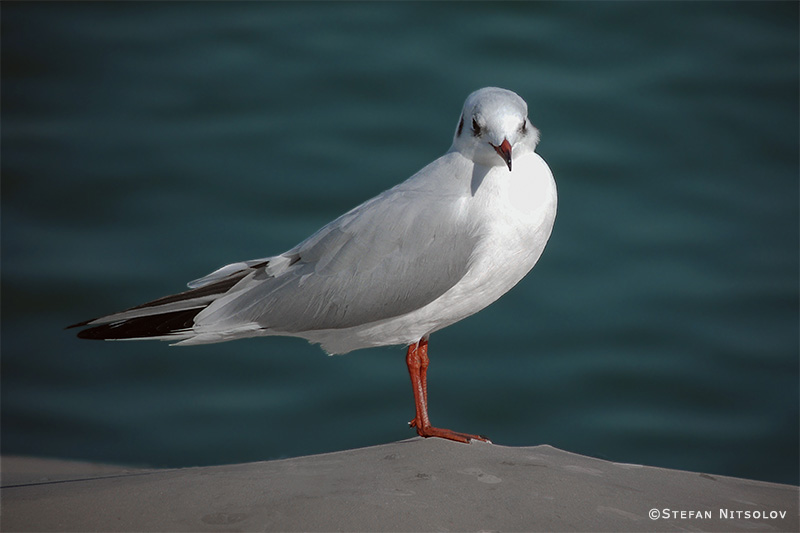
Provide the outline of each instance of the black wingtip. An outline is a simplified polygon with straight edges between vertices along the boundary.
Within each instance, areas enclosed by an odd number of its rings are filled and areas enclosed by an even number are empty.
[[[95,326],[78,332],[77,336],[82,339],[103,340],[143,339],[154,337],[160,337],[190,329],[194,323],[194,318],[203,308],[194,308],[155,315],[134,318],[117,322]],[[84,322],[70,327],[77,327],[88,324]]]
[[[191,299],[224,294],[226,292],[254,269],[266,266],[268,261],[255,265],[244,272],[236,272],[228,277],[207,285],[167,296],[121,311],[120,314],[129,311],[180,302]],[[159,317],[172,317],[178,313],[193,312],[192,317],[201,311],[198,307],[187,309],[127,320],[121,323],[100,325],[94,327],[89,330],[107,331],[112,329],[116,331],[122,324],[149,324],[150,320]],[[81,328],[89,325],[98,319],[91,318],[67,327],[63,329]],[[97,339],[106,337],[88,336],[83,336],[84,331],[77,335],[83,339]],[[137,337],[147,337],[155,335],[137,335]],[[160,321],[156,320],[156,327]],[[163,331],[157,335],[164,335]],[[115,338],[127,338],[125,337],[111,337]]]
[[[207,298],[207,302],[199,307],[195,306],[185,309],[135,318],[93,326],[78,333],[78,338],[89,339],[101,339],[105,340],[145,338],[163,336],[193,327],[193,318],[214,298]],[[266,261],[253,265],[246,270],[234,273],[229,276],[218,281],[179,293],[163,297],[128,309],[117,314],[121,314],[130,311],[157,307],[162,305],[178,303],[186,300],[210,297],[223,294],[254,270],[265,267],[269,262]],[[94,318],[65,327],[68,329],[89,326],[98,319]]]

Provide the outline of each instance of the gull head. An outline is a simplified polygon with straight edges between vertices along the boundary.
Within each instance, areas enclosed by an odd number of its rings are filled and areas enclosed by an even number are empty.
[[[506,165],[512,171],[512,156],[534,150],[539,140],[539,131],[531,125],[527,117],[527,105],[523,99],[512,91],[494,87],[487,87],[474,92],[467,97],[456,131],[451,151],[457,151],[477,164],[488,166]]]

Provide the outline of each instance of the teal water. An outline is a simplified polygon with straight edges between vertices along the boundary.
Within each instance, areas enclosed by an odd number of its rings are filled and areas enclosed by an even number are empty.
[[[520,285],[488,309],[431,337],[430,402],[434,424],[487,435],[502,445],[551,445],[595,457],[798,484],[798,4],[794,2],[568,3],[160,3],[2,4],[2,452],[157,466],[203,465],[277,458],[373,445],[411,437],[412,398],[401,347],[361,351],[335,358],[298,339],[271,338],[186,348],[151,342],[103,343],[79,340],[63,326],[183,289],[183,284],[229,262],[282,252],[339,214],[409,176],[448,149],[464,97],[477,87],[495,85],[515,90],[529,102],[531,120],[543,133],[539,150],[558,180],[560,203],[554,234],[540,263]]]

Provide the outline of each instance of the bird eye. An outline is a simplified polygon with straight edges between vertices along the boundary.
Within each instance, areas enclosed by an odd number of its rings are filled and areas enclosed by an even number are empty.
[[[476,137],[477,136],[481,135],[481,128],[476,119],[473,116],[472,123],[472,127],[473,133]]]

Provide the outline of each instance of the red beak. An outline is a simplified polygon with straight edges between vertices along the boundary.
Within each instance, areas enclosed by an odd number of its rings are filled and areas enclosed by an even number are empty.
[[[504,160],[508,167],[510,172],[512,169],[512,163],[511,146],[507,139],[504,139],[502,143],[498,146],[492,145],[500,157]]]

